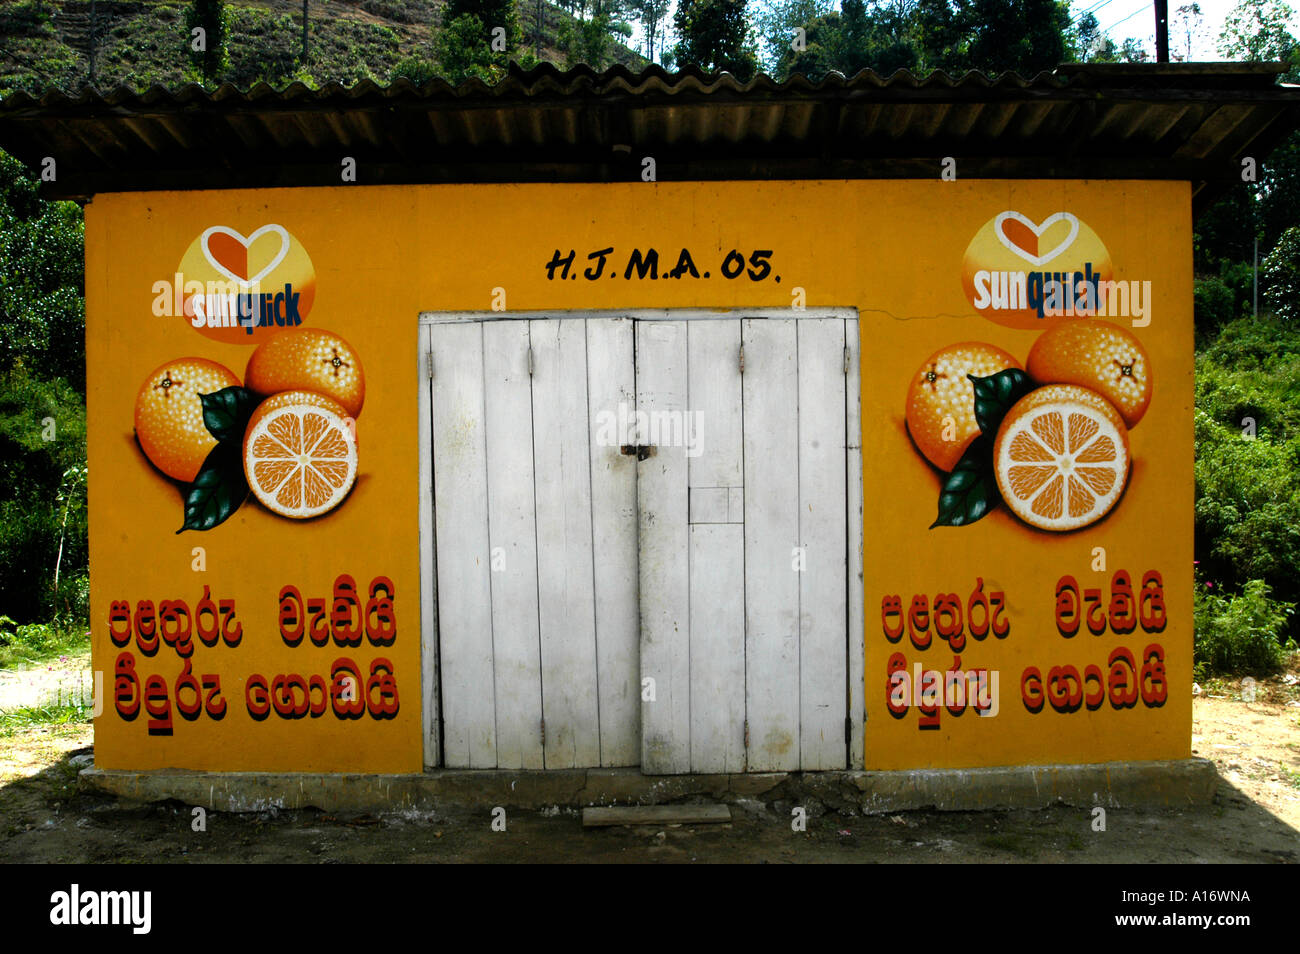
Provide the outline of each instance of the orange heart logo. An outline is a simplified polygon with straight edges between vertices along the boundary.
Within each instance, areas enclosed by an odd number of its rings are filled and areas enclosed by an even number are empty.
[[[204,257],[218,271],[231,280],[243,285],[257,284],[270,273],[284,260],[290,249],[290,238],[288,233],[281,225],[269,224],[259,228],[247,237],[236,231],[224,226],[215,226],[205,230],[201,237],[201,246]],[[254,244],[264,237],[270,235],[279,236],[279,249],[255,275],[250,275],[249,257],[259,260],[264,256],[249,256]]]
[[[1041,267],[1071,246],[1079,234],[1079,222],[1075,216],[1067,212],[1058,212],[1048,217],[1039,225],[1016,211],[1005,211],[996,217],[994,227],[995,234],[1002,245],[1036,267]],[[1062,221],[1070,226],[1065,237],[1045,254],[1039,254],[1044,233]]]

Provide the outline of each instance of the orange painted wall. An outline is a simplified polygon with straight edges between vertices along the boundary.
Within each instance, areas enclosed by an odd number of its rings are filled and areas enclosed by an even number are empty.
[[[1188,756],[1190,747],[1192,497],[1192,340],[1190,191],[1186,183],[1107,182],[869,181],[385,187],[100,195],[87,209],[87,328],[93,661],[111,687],[119,653],[132,652],[139,681],[162,675],[173,701],[171,734],[149,734],[145,708],[130,722],[118,713],[112,693],[96,725],[96,762],[101,768],[403,772],[421,769],[417,388],[417,315],[422,311],[488,311],[503,292],[507,310],[791,307],[801,289],[808,307],[857,307],[861,315],[867,768],[966,766]],[[1108,251],[1116,279],[1150,280],[1154,299],[1150,325],[1132,329],[1149,355],[1156,383],[1150,409],[1131,436],[1134,465],[1127,491],[1109,516],[1085,530],[1063,534],[1032,530],[1002,508],[970,526],[931,529],[942,476],[919,456],[903,427],[904,395],[927,356],[944,345],[973,340],[996,344],[1023,361],[1039,329],[1006,327],[976,313],[962,286],[963,258],[973,236],[1006,209],[1037,223],[1064,209],[1088,226]],[[133,408],[140,385],[160,365],[193,355],[219,362],[241,379],[253,345],[212,340],[180,318],[154,315],[155,282],[170,280],[200,233],[219,225],[247,237],[268,223],[284,227],[296,248],[263,282],[308,281],[301,251],[309,258],[315,298],[303,324],[336,332],[357,351],[367,377],[365,405],[355,422],[360,469],[355,489],[338,509],[313,521],[288,521],[251,500],[213,530],[182,532],[181,488],[152,467],[133,438]],[[896,651],[929,669],[948,669],[955,655],[937,638],[926,650],[882,633],[881,599],[955,592],[965,602],[977,579],[1005,593],[1008,636],[968,641],[961,665],[999,671],[998,715],[940,715],[938,728],[921,729],[914,709],[897,719],[888,710],[887,660]],[[244,636],[237,647],[196,645],[190,660],[194,674],[220,674],[226,716],[180,717],[173,688],[185,662],[165,643],[153,657],[111,641],[112,601],[199,600],[206,585],[214,599],[234,599]],[[401,702],[394,718],[250,717],[244,687],[251,674],[329,675],[332,661],[347,654],[366,670],[377,656],[390,660]],[[1168,696],[1164,704],[1030,712],[1020,697],[1025,667],[1101,666],[1118,645],[1138,653],[1159,643],[1167,666]],[[392,646],[286,646],[278,627],[278,593],[290,583],[309,596],[328,597],[342,572],[364,589],[375,576],[393,580],[397,634]],[[1112,572],[1161,572],[1169,622],[1161,633],[1059,635],[1054,616],[1056,582],[1065,573],[1107,593]],[[611,247],[617,277],[548,279],[545,266],[557,249],[586,253]],[[688,248],[702,277],[625,279],[622,268],[632,248],[660,250],[662,273]],[[771,250],[772,271],[760,280],[722,277],[722,261],[733,250]],[[274,259],[273,234],[248,249],[251,266]],[[1096,546],[1106,549],[1107,572],[1091,571]],[[194,570],[194,547],[205,548],[206,570]]]

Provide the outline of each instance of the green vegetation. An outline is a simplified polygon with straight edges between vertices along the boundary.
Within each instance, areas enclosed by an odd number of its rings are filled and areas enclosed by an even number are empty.
[[[37,178],[10,157],[0,153],[0,489],[0,611],[24,622],[58,618],[83,619],[88,609],[85,476],[83,233],[81,211],[75,204],[46,202],[37,195]]]
[[[1198,586],[1195,595],[1195,613],[1197,621],[1195,636],[1195,676],[1202,679],[1211,673],[1256,673],[1264,675],[1277,672],[1283,665],[1287,652],[1296,650],[1293,641],[1285,645],[1280,641],[1287,621],[1294,611],[1294,603],[1281,603],[1269,598],[1269,586],[1261,580],[1250,580],[1240,594],[1226,598],[1216,595],[1202,584]]]
[[[185,22],[190,62],[198,71],[204,81],[210,83],[223,73],[229,62],[227,46],[230,20],[224,0],[194,0],[185,9]]]
[[[673,22],[680,39],[673,53],[678,66],[694,65],[705,70],[731,72],[741,81],[748,81],[758,69],[757,50],[751,39],[746,11],[746,0],[678,0]]]
[[[1195,238],[1196,410],[1196,663],[1198,679],[1216,672],[1272,673],[1283,664],[1284,643],[1300,635],[1300,620],[1293,611],[1300,598],[1300,332],[1300,168],[1300,134],[1294,134],[1269,157],[1257,157],[1257,181],[1242,182],[1197,221]],[[1300,47],[1288,30],[1289,10],[1274,0],[1242,0],[1226,20],[1218,49],[1227,59],[1299,61]],[[1259,316],[1255,318],[1255,254],[1259,254]]]
[[[51,623],[18,624],[8,616],[0,616],[0,669],[11,669],[85,651],[89,646],[89,634],[86,630],[85,623],[62,620]]]
[[[54,700],[41,705],[22,707],[0,713],[0,737],[7,737],[39,726],[43,727],[63,725],[90,721],[91,708],[89,692],[65,694],[60,692]]]
[[[20,88],[36,94],[52,87],[76,91],[91,81],[91,53],[94,60],[94,85],[103,90],[122,86],[141,90],[157,85],[173,88],[195,81],[210,87],[226,81],[244,89],[264,81],[280,89],[297,80],[315,88],[334,81],[347,85],[368,79],[383,83],[398,75],[410,76],[414,63],[429,64],[435,74],[455,81],[471,77],[494,81],[504,75],[510,60],[526,68],[542,60],[562,65],[580,59],[601,69],[617,62],[637,69],[646,59],[622,45],[633,32],[628,20],[637,19],[660,47],[666,6],[647,1],[639,13],[623,6],[624,0],[580,0],[564,7],[542,0],[339,0],[308,4],[306,53],[304,49],[302,0],[185,0],[158,3],[129,0],[97,4],[92,32],[89,3],[78,0],[44,0],[39,16],[31,0],[0,6],[0,96]],[[492,48],[494,26],[505,28],[504,48]],[[204,50],[195,50],[194,28],[204,27]],[[478,17],[479,28],[456,20],[466,16]]]

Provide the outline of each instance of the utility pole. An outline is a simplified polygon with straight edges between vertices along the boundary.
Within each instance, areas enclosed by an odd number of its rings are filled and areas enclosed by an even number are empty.
[[[1168,20],[1168,0],[1155,0],[1154,5],[1155,9],[1156,31],[1155,39],[1156,47],[1156,63],[1169,63]]]

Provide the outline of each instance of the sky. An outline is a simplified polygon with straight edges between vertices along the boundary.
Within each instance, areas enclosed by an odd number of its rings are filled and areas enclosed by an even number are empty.
[[[1085,12],[1092,11],[1099,23],[1101,30],[1120,46],[1127,36],[1139,40],[1154,59],[1154,5],[1148,0],[1072,0],[1071,9],[1075,21]],[[1191,59],[1195,61],[1215,61],[1223,58],[1217,51],[1218,38],[1227,14],[1237,5],[1237,0],[1196,0],[1203,15],[1200,27],[1192,38]],[[1186,34],[1181,28],[1176,12],[1179,7],[1185,5],[1186,0],[1169,0],[1170,36],[1171,58],[1186,52]]]

